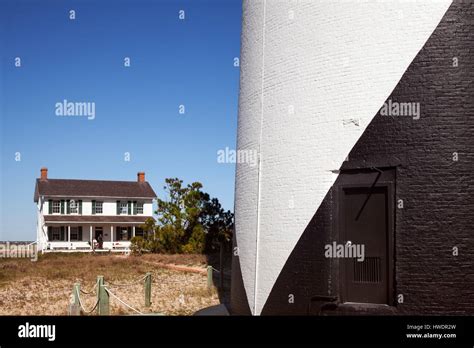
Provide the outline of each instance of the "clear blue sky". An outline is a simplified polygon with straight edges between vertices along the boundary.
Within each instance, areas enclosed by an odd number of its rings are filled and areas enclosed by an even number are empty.
[[[1,158],[0,240],[35,240],[36,208],[33,202],[34,185],[41,166],[49,167],[49,178],[65,178],[119,180],[136,180],[137,171],[145,171],[147,178],[159,196],[163,197],[162,186],[166,177],[179,177],[186,182],[201,181],[205,190],[220,200],[225,208],[233,210],[234,180],[235,165],[217,163],[217,151],[226,147],[235,148],[239,78],[239,68],[234,67],[234,58],[240,55],[241,0],[236,0],[72,1],[0,0],[0,44],[1,66],[0,74]],[[83,117],[59,117],[55,115],[55,104],[65,99],[76,102],[96,102],[96,113],[94,121]],[[124,57],[131,57],[131,68],[123,67]],[[69,20],[70,9],[76,10],[76,20]],[[185,11],[185,21],[178,19],[180,9]],[[124,152],[130,152],[131,162],[124,161]],[[15,57],[20,57],[22,66],[15,68]],[[185,115],[179,114],[180,104],[185,105]],[[21,153],[21,161],[15,161],[15,152]]]

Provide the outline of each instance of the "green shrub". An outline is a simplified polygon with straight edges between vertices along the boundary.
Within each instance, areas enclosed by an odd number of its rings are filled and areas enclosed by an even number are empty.
[[[144,238],[140,236],[136,236],[131,238],[131,249],[132,253],[137,254],[141,254],[146,251],[148,251],[147,245],[148,243],[148,241]]]

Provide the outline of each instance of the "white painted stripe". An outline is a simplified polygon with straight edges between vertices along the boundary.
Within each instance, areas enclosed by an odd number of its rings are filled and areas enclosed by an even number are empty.
[[[239,111],[237,145],[238,150],[259,151],[260,137],[260,126],[262,111],[262,81],[263,75],[262,64],[263,46],[262,42],[263,36],[263,0],[257,0],[244,3],[243,16],[241,42],[241,87],[239,97]],[[236,172],[235,207],[240,207],[235,212],[235,229],[247,233],[240,233],[236,238],[239,251],[239,259],[245,261],[241,265],[242,275],[250,308],[254,312],[256,269],[257,265],[256,248],[258,197],[258,165],[254,166],[244,163],[238,163]]]

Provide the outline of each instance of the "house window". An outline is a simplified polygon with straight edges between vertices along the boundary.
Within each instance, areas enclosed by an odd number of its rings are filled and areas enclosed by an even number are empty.
[[[78,227],[71,227],[70,230],[70,239],[71,241],[75,241],[79,240],[79,231]]]
[[[137,214],[143,214],[143,210],[144,206],[143,202],[137,202],[136,205],[136,210]]]
[[[128,228],[124,227],[125,228],[120,228],[120,235],[119,237],[121,241],[127,241],[128,239]]]
[[[103,212],[103,202],[95,202],[95,214],[102,214]]]
[[[131,239],[131,227],[116,227],[116,241],[127,241]]]
[[[71,200],[70,203],[70,213],[73,214],[77,214],[78,212],[78,208],[79,204],[75,200]]]
[[[52,227],[52,241],[59,241],[61,240],[61,236],[60,229],[59,227]]]
[[[126,228],[122,228],[121,231],[121,240],[123,241],[127,241],[128,239],[128,229]]]
[[[144,237],[144,232],[142,228],[138,227],[136,227],[135,234],[135,236]]]
[[[60,201],[53,201],[52,204],[52,213],[55,214],[59,214],[60,212],[60,210],[61,206]]]
[[[128,214],[128,203],[126,202],[121,202],[120,205],[120,214]]]

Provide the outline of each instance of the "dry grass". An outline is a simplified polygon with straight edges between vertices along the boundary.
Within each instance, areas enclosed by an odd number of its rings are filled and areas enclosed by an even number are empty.
[[[138,256],[78,254],[58,254],[43,255],[36,263],[26,259],[0,259],[0,315],[66,315],[74,283],[79,282],[83,290],[90,291],[95,284],[97,275],[103,275],[112,292],[129,304],[144,313],[160,313],[168,315],[189,315],[202,308],[220,303],[216,291],[208,291],[206,278],[204,274],[176,271],[155,266],[151,263],[162,263],[184,265],[204,269],[206,265],[206,257],[202,255],[148,255]],[[144,308],[144,298],[143,283],[133,283],[138,279],[144,276],[146,272],[152,272],[152,308]],[[133,313],[111,297],[111,313],[116,315]],[[82,294],[81,298],[86,308],[92,308],[96,300],[95,293],[88,295]],[[130,286],[119,287],[111,284],[134,284]]]

